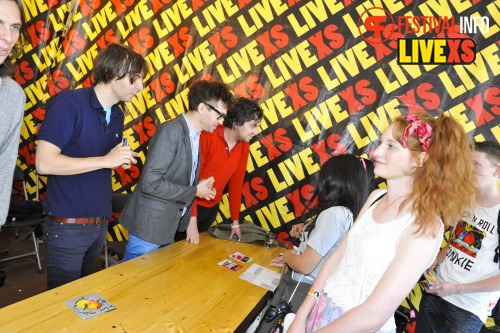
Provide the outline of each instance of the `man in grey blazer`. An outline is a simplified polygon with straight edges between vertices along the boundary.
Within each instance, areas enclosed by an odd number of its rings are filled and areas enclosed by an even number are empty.
[[[125,261],[155,250],[173,242],[176,231],[185,231],[189,223],[193,201],[195,197],[209,199],[215,198],[215,192],[213,188],[214,178],[210,177],[198,182],[199,166],[199,138],[202,130],[212,133],[222,122],[232,99],[228,86],[221,82],[200,80],[192,85],[188,94],[189,111],[159,126],[149,146],[146,162],[135,190],[123,210],[120,219],[121,224],[129,231],[129,237],[123,261]]]

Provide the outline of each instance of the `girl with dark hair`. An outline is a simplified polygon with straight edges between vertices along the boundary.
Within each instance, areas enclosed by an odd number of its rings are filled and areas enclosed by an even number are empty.
[[[288,250],[276,259],[272,260],[271,265],[279,267],[285,264],[292,269],[285,276],[284,280],[277,288],[270,305],[275,307],[281,302],[290,300],[290,296],[294,293],[291,299],[292,310],[296,311],[306,297],[310,287],[325,261],[336,248],[355,220],[368,196],[374,176],[374,167],[371,161],[349,154],[332,157],[322,165],[312,198],[309,202],[307,209],[314,217],[304,228],[298,250]],[[276,323],[278,319],[268,321],[262,320],[256,332],[269,332]]]
[[[439,250],[443,233],[443,224],[454,223],[471,203],[475,193],[471,156],[471,147],[462,126],[454,119],[441,114],[436,118],[428,114],[410,114],[397,117],[382,135],[380,144],[373,153],[375,160],[375,174],[387,180],[387,190],[376,190],[369,197],[356,222],[336,250],[325,263],[287,332],[395,332],[394,312],[408,294],[423,273],[433,262]]]

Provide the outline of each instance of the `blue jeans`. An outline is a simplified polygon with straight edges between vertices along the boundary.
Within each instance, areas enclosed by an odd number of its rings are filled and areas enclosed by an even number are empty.
[[[75,224],[61,223],[53,221],[49,218],[46,219],[44,240],[46,252],[47,278],[47,288],[52,289],[91,274],[94,272],[96,263],[101,253],[104,243],[108,225],[108,221],[100,225],[86,224]]]
[[[169,243],[162,245],[160,245],[148,242],[139,238],[133,234],[129,233],[129,238],[128,242],[126,246],[126,251],[123,258],[122,262],[135,258],[142,255],[156,250],[162,247],[171,244]]]
[[[442,298],[433,294],[429,294],[424,292],[420,304],[420,309],[418,313],[415,333],[440,333],[444,332],[449,333],[477,333],[481,330],[483,323],[477,316],[470,312],[454,305],[448,302]]]

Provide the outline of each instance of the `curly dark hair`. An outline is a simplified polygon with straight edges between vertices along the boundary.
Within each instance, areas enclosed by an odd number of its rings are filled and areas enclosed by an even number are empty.
[[[233,103],[228,111],[224,121],[224,126],[231,129],[234,126],[241,126],[248,121],[259,120],[263,117],[263,112],[259,105],[253,100],[242,97],[240,97]]]
[[[195,82],[190,86],[190,90],[188,94],[189,110],[193,111],[197,109],[200,103],[213,103],[218,101],[222,101],[228,109],[231,105],[232,97],[229,86],[222,82],[218,81],[212,81],[200,80]]]

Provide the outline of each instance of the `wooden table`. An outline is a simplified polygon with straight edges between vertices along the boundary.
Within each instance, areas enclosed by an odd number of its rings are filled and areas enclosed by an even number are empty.
[[[0,309],[0,332],[129,332],[225,332],[244,331],[245,327],[270,295],[265,289],[254,285],[239,278],[242,273],[254,263],[270,268],[269,263],[281,250],[278,246],[265,250],[262,243],[241,243],[213,238],[205,232],[200,235],[200,244],[195,245],[182,241],[124,263],[119,264],[68,284]],[[117,309],[86,320],[82,319],[63,303],[67,300],[89,294],[95,291],[114,305]],[[228,259],[233,252],[244,253],[253,259],[240,270],[233,272],[218,265],[221,260]]]

